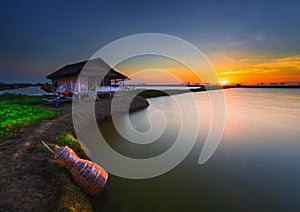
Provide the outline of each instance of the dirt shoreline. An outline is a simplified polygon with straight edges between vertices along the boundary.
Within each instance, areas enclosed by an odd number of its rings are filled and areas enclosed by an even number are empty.
[[[58,108],[53,108],[53,106],[44,106],[61,113],[51,119],[44,120],[35,125],[21,128],[11,136],[3,139],[0,143],[0,211],[16,211],[20,210],[24,211],[42,211],[46,210],[53,211],[58,211],[61,196],[66,182],[60,179],[60,168],[58,168],[56,163],[39,150],[41,147],[41,139],[48,143],[55,143],[56,138],[59,134],[66,133],[74,133],[72,118],[72,104],[65,104]],[[99,122],[110,119],[110,109],[111,99],[105,99],[96,103],[96,115]],[[148,102],[142,97],[136,97],[130,106],[130,110],[134,111],[148,107]],[[121,113],[127,112],[120,108]]]

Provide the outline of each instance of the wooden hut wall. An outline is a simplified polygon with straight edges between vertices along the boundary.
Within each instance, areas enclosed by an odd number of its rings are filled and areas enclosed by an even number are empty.
[[[74,76],[68,76],[52,79],[52,83],[54,86],[56,82],[57,84],[56,90],[54,91],[55,93],[57,89],[58,89],[62,87],[71,91],[74,92],[74,90],[77,82],[77,88],[78,92],[83,92],[92,91],[98,88],[98,86],[111,86],[111,81],[107,75],[104,79],[101,77],[89,77],[84,75],[80,75],[80,79],[78,76],[72,75]]]
[[[77,79],[77,76],[67,76],[65,77],[61,77],[53,79],[52,78],[52,83],[54,86],[56,82],[57,84],[56,90],[57,89],[61,87],[63,87],[65,89],[69,90],[73,92],[74,91]]]
[[[78,82],[77,87],[79,92],[87,92],[88,90],[88,77],[84,75],[80,75],[80,77],[78,77],[77,84]]]

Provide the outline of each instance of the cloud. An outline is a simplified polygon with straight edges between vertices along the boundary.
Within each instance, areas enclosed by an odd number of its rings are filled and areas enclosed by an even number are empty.
[[[257,74],[272,73],[285,71],[289,71],[300,73],[300,55],[293,55],[295,56],[291,56],[282,58],[273,59],[262,62],[256,62],[256,60],[246,59],[247,58],[241,59],[240,58],[239,62],[244,64],[239,65],[243,67],[236,67],[232,69],[227,70],[229,71],[222,72],[222,74],[251,74],[249,73]]]

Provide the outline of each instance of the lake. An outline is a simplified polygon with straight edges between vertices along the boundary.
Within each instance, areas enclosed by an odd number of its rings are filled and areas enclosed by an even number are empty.
[[[15,89],[2,90],[0,91],[0,95],[5,93],[20,94],[28,95],[33,96],[39,96],[45,94],[50,94],[40,89],[40,86],[29,86],[31,87],[27,87]]]
[[[209,123],[205,118],[209,119],[211,112],[209,99],[206,92],[195,93],[199,110],[199,117],[205,117],[200,126],[197,142],[187,158],[172,170],[158,177],[137,180],[118,177],[111,174],[105,189],[100,195],[92,199],[93,204],[96,209],[106,211],[114,210],[119,211],[252,211],[300,211],[300,129],[300,89],[258,89],[236,88],[224,90],[227,104],[226,126],[220,144],[210,160],[203,165],[198,165],[198,159],[206,137]],[[160,154],[168,149],[176,138],[180,124],[176,123],[179,118],[177,109],[171,97],[148,98],[150,105],[147,109],[130,114],[129,121],[141,131],[149,125],[148,115],[153,111],[159,110],[172,117],[167,130],[155,143],[143,146],[127,142],[116,132],[111,121],[100,125],[100,130],[109,141],[110,146],[125,155],[137,158],[147,158]],[[120,117],[121,126],[126,132],[128,123],[126,117]],[[187,94],[179,94],[178,97],[185,101]],[[195,114],[183,114],[190,117],[191,122],[195,118]],[[160,125],[160,120],[152,120],[155,124]]]

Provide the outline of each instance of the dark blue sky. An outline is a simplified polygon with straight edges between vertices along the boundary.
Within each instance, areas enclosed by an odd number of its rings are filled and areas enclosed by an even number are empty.
[[[86,1],[82,0],[20,1],[10,0],[1,2],[0,25],[1,29],[0,38],[1,54],[0,71],[1,75],[0,82],[30,82],[45,81],[45,75],[66,64],[87,59],[101,47],[121,37],[138,33],[153,32],[171,34],[187,40],[202,50],[209,56],[216,53],[232,57],[249,58],[257,58],[263,60],[287,57],[300,54],[300,1],[264,1],[260,0],[246,1],[158,1],[154,0],[148,1],[135,0],[131,1]]]

